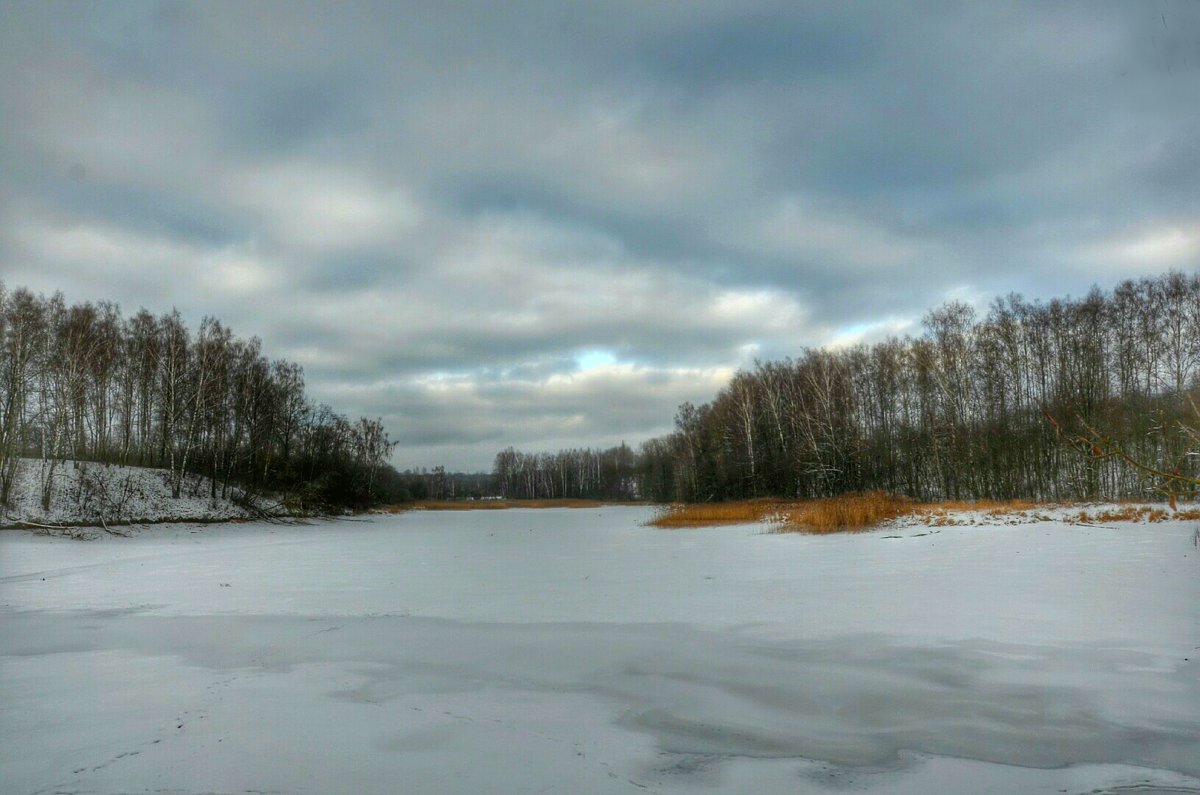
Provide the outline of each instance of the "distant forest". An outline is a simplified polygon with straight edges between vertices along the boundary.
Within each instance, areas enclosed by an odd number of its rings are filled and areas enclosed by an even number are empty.
[[[839,349],[805,349],[796,359],[760,363],[738,374],[709,404],[679,406],[673,432],[640,445],[530,453],[509,448],[496,455],[491,477],[429,470],[399,474],[387,463],[393,447],[380,420],[349,419],[306,398],[301,367],[264,356],[259,339],[239,339],[217,319],[206,318],[191,332],[177,312],[156,316],[144,309],[127,318],[111,303],[67,305],[60,293],[49,298],[0,285],[0,501],[9,502],[19,457],[40,459],[42,494],[48,497],[57,466],[75,459],[169,469],[176,495],[190,475],[207,475],[212,496],[238,491],[279,493],[301,510],[355,507],[413,499],[512,498],[579,498],[698,502],[760,497],[819,497],[878,488],[924,500],[985,498],[1106,499],[1146,496],[1149,485],[1137,471],[1112,458],[1083,455],[1063,438],[1101,435],[1139,462],[1192,479],[1200,474],[1194,435],[1200,391],[1200,276],[1174,272],[1069,299],[1030,303],[1016,294],[994,301],[982,318],[967,304],[949,303],[927,314],[922,335]]]
[[[1110,293],[1095,289],[1083,298],[1032,302],[1015,295],[995,300],[982,318],[966,303],[948,303],[925,316],[923,335],[839,349],[805,349],[796,359],[760,363],[738,374],[709,404],[679,406],[674,433],[645,442],[636,453],[625,446],[604,451],[576,450],[537,454],[506,450],[497,455],[493,474],[499,491],[509,497],[643,498],[658,501],[714,501],[766,496],[807,498],[878,489],[926,500],[987,498],[1106,499],[1147,496],[1148,485],[1138,472],[1115,459],[1082,455],[1063,439],[1100,433],[1139,462],[1195,478],[1199,468],[1186,427],[1194,427],[1200,368],[1200,276],[1175,273],[1123,283]]]
[[[241,492],[269,491],[284,495],[294,508],[306,510],[364,506],[406,495],[398,474],[386,463],[393,447],[380,421],[364,418],[353,421],[307,399],[301,366],[284,360],[268,360],[258,339],[241,340],[219,321],[207,316],[193,334],[177,312],[156,316],[143,309],[128,319],[111,303],[67,305],[60,293],[48,298],[19,288],[8,293],[0,282],[0,502],[9,502],[19,457],[40,458],[42,501],[48,501],[56,468],[65,461],[80,460],[168,468],[174,494],[178,498],[189,473],[209,476],[211,496],[228,495],[234,485]]]

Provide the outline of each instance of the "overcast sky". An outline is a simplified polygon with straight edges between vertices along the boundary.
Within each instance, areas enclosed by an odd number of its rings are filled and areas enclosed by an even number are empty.
[[[126,312],[179,308],[194,326],[208,313],[305,368],[310,396],[351,415],[381,416],[397,440],[396,465],[488,469],[498,449],[638,443],[668,430],[679,402],[709,400],[738,367],[816,347],[920,332],[923,313],[950,298],[986,305],[995,294],[1076,295],[1132,277],[1200,266],[1200,3],[1189,0],[1117,3],[993,3],[603,2],[53,3],[0,1],[0,276],[9,286],[63,292],[69,301],[116,300]]]

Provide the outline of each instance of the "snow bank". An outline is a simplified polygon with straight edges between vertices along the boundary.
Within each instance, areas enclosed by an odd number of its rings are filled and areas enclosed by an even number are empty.
[[[961,507],[962,503],[953,503],[943,506],[935,503],[914,513],[880,523],[879,529],[919,527],[1022,525],[1047,522],[1086,526],[1109,524],[1151,524],[1175,521],[1195,521],[1200,513],[1195,502],[1181,502],[1178,508],[1170,508],[1166,502],[1127,501],[1123,502],[1090,502],[1031,504],[1027,507],[1017,507],[1001,504],[997,507],[972,509]]]
[[[251,514],[228,498],[211,497],[211,481],[199,476],[187,476],[178,499],[172,497],[172,476],[169,470],[124,466],[78,461],[45,462],[35,459],[23,459],[18,462],[18,470],[8,505],[0,505],[0,527],[29,525],[112,525],[145,522],[181,521],[217,521],[248,518]],[[48,510],[43,507],[43,486],[49,482],[50,498]]]

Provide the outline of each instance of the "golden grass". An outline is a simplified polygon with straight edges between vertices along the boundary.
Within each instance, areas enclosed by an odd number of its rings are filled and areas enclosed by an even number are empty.
[[[573,499],[505,500],[425,500],[383,507],[382,511],[388,513],[399,513],[410,510],[466,511],[473,510],[501,510],[513,508],[594,508],[610,504],[598,500]]]
[[[751,523],[769,520],[778,515],[786,504],[777,500],[759,499],[717,503],[697,503],[685,504],[681,503],[664,506],[649,524],[656,527],[669,529]]]
[[[917,507],[913,501],[901,496],[882,491],[848,494],[835,497],[806,501],[790,506],[783,514],[783,521],[778,529],[781,532],[803,532],[820,534],[861,530],[873,527],[883,522],[911,514]]]
[[[1009,519],[1010,523],[1059,520],[1069,523],[1094,524],[1120,522],[1147,523],[1200,520],[1200,507],[1182,507],[1172,511],[1164,506],[1132,503],[1073,511],[1071,505],[1018,500],[949,501],[934,503],[919,503],[899,495],[876,491],[812,500],[759,499],[721,503],[678,504],[666,506],[647,524],[662,528],[684,528],[764,522],[773,525],[776,532],[800,532],[818,534],[864,530],[900,517],[912,517],[925,524],[936,527],[970,524],[990,524],[996,521],[980,520],[980,516],[993,520]]]
[[[721,503],[677,504],[667,506],[648,524],[662,528],[682,528],[744,523],[767,522],[773,524],[779,532],[827,533],[859,530],[914,512],[915,504],[906,498],[880,491],[842,495],[838,497],[803,501],[787,501],[764,499]]]
[[[933,527],[996,523],[977,520],[980,515],[993,520],[1010,519],[1009,523],[1060,520],[1068,523],[1095,524],[1122,522],[1148,523],[1200,520],[1200,507],[1181,507],[1173,511],[1164,506],[1141,503],[1125,503],[1075,510],[1068,504],[1043,503],[1026,500],[990,500],[919,503],[902,496],[880,491],[873,491],[812,500],[785,500],[766,498],[718,503],[674,504],[662,507],[648,524],[658,528],[677,529],[766,522],[777,532],[796,532],[822,534],[865,530],[897,518],[910,517]],[[398,513],[410,510],[464,511],[469,510],[501,510],[513,508],[595,508],[617,503],[579,499],[544,499],[540,500],[429,500],[384,507],[383,512]],[[1049,512],[1052,508],[1060,511],[1053,517]]]

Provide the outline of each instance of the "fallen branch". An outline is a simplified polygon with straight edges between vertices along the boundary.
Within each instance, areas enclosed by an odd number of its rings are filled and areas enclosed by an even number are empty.
[[[110,535],[126,538],[130,537],[129,533],[110,528],[105,521],[101,514],[100,519],[101,527]]]
[[[32,529],[35,534],[44,535],[56,534],[76,540],[95,540],[98,536],[79,526],[45,524],[21,520],[14,520],[14,525],[24,526]]]
[[[45,524],[23,520],[14,520],[14,524],[37,528],[41,529],[56,530],[70,529],[72,525],[59,525]]]

